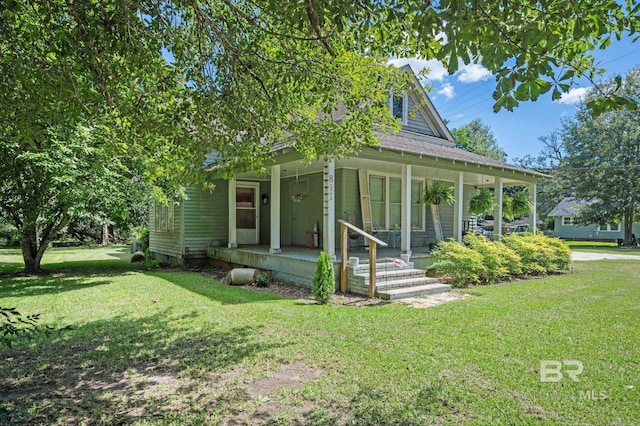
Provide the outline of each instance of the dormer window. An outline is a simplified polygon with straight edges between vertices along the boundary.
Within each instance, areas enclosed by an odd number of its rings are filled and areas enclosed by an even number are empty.
[[[408,112],[408,101],[406,93],[401,95],[397,95],[392,92],[391,91],[389,99],[389,106],[392,113],[394,117],[398,118],[403,125],[407,124]]]

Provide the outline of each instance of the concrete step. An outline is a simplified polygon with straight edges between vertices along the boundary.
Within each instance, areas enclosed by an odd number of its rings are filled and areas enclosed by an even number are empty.
[[[393,279],[399,277],[411,278],[416,277],[425,277],[425,271],[420,269],[395,269],[391,270],[381,270],[383,271],[376,270],[376,277],[378,281],[386,279]],[[363,273],[354,274],[355,277],[362,277],[368,283],[370,275],[368,271]]]
[[[387,270],[398,270],[402,269],[398,264],[391,262],[376,262],[376,270],[380,271]],[[351,267],[354,274],[368,273],[369,269],[369,263],[361,263],[355,267]],[[415,263],[411,262],[407,262],[406,265],[407,267],[403,269],[414,269],[413,268]]]
[[[392,280],[376,280],[376,286],[378,291],[383,290],[402,288],[419,286],[423,285],[432,284],[438,283],[438,280],[434,278],[422,277],[417,277],[415,278],[400,278]],[[368,282],[366,285],[368,286]]]
[[[388,300],[392,300],[426,295],[446,292],[450,291],[451,287],[450,285],[438,283],[428,284],[416,286],[382,290],[378,289],[377,296],[381,299]]]

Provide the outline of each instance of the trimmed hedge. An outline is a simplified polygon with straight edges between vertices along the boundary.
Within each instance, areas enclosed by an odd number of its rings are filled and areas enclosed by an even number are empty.
[[[454,287],[463,287],[470,284],[481,284],[494,282],[522,274],[544,274],[569,268],[571,253],[569,247],[557,238],[524,233],[503,236],[503,242],[494,242],[478,234],[466,234],[463,244],[453,241],[440,242],[433,254],[434,262],[432,266],[438,274],[452,277]]]
[[[448,276],[452,278],[454,287],[463,287],[469,284],[479,283],[481,279],[486,273],[486,268],[484,264],[482,255],[478,252],[464,245],[452,240],[438,243],[437,247],[433,252],[433,256],[435,261],[432,267],[440,274]]]

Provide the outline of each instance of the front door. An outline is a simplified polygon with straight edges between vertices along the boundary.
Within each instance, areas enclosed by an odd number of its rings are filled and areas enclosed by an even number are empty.
[[[251,182],[238,182],[236,188],[236,222],[237,244],[258,244],[259,240],[259,204],[258,200],[259,188],[259,184]]]
[[[291,186],[292,222],[291,220],[292,245],[299,246],[309,246],[310,236],[304,233],[309,230],[308,197],[308,186],[307,181],[295,181]]]

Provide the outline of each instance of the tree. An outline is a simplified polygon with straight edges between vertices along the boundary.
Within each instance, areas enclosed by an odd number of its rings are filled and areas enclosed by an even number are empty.
[[[494,135],[489,126],[480,119],[476,119],[458,128],[453,129],[452,133],[459,147],[468,151],[501,161],[506,161],[507,155],[504,149],[499,145]]]
[[[571,191],[566,188],[561,183],[559,179],[554,177],[561,162],[566,154],[561,130],[554,130],[549,135],[538,137],[543,144],[543,148],[536,156],[530,155],[514,159],[514,163],[522,167],[536,170],[542,173],[546,173],[554,178],[548,179],[540,180],[537,186],[537,210],[539,217],[545,218],[547,226],[553,226],[554,222],[553,218],[547,216],[562,198],[571,196]]]
[[[133,191],[126,197],[122,192],[132,190],[132,172],[122,160],[113,157],[113,152],[101,143],[98,129],[84,128],[67,129],[50,127],[47,134],[32,147],[27,144],[21,144],[4,137],[0,138],[0,147],[7,160],[0,170],[0,214],[4,220],[13,224],[20,234],[20,241],[26,272],[34,273],[39,271],[42,257],[48,245],[70,220],[87,212],[112,217],[122,217],[128,210],[128,201],[133,198]]]
[[[571,191],[574,197],[591,201],[590,205],[581,210],[577,221],[586,224],[590,223],[607,224],[624,222],[624,244],[631,245],[633,219],[640,211],[640,113],[636,110],[625,109],[605,112],[597,116],[583,104],[577,111],[575,118],[566,121],[563,126],[563,141],[566,153],[560,164],[558,177],[567,191]],[[602,86],[607,90],[617,90],[624,96],[637,102],[640,98],[640,69],[635,69],[628,72],[623,82],[613,80]],[[587,97],[588,102],[596,98],[599,94],[592,90]]]
[[[137,173],[150,185],[152,195],[167,199],[166,189],[192,183],[209,184],[200,166],[212,148],[228,160],[215,168],[230,176],[240,169],[266,170],[274,144],[286,142],[308,160],[349,154],[362,145],[376,144],[374,126],[393,131],[400,125],[387,111],[388,90],[405,90],[408,82],[402,72],[385,65],[390,55],[441,59],[453,74],[462,63],[480,62],[496,75],[495,110],[514,108],[520,101],[533,100],[550,91],[556,99],[580,76],[594,77],[598,71],[589,52],[608,46],[611,38],[635,33],[640,8],[629,0],[626,5],[596,0],[576,3],[554,0],[541,4],[537,2],[429,2],[414,0],[345,2],[341,0],[277,1],[273,0],[131,1],[14,0],[4,2],[0,15],[0,142],[5,153],[1,161],[10,195],[41,186],[49,177],[61,191],[52,198],[0,195],[2,215],[21,225],[28,269],[37,269],[43,240],[38,232],[58,229],[71,213],[89,204],[74,186],[87,176],[71,169],[71,176],[54,162],[69,165],[81,160],[88,167],[97,167],[84,157],[83,142],[107,161],[135,160]],[[60,140],[74,139],[73,148],[64,150]],[[609,98],[618,103],[628,100],[613,93]],[[92,137],[77,136],[82,128]],[[108,186],[91,185],[110,193]]]

